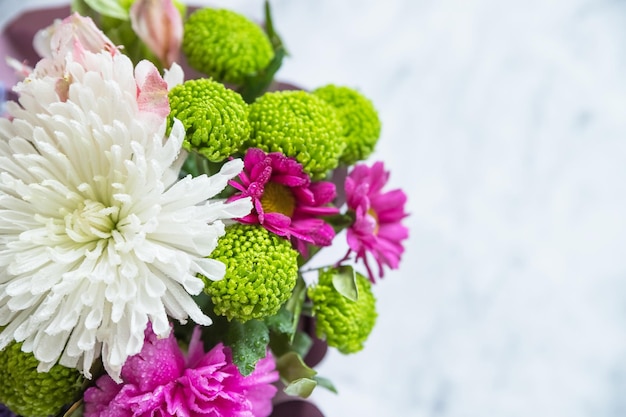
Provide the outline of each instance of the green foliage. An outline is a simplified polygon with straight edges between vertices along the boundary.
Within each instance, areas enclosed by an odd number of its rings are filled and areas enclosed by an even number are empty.
[[[80,11],[87,7],[88,7],[98,14],[122,20],[129,20],[128,8],[124,7],[119,0],[74,0],[73,7]]]
[[[234,320],[229,323],[229,330],[225,339],[225,344],[231,348],[233,357],[233,361],[237,366],[242,375],[246,376],[253,372],[258,361],[266,356],[267,352],[267,346],[269,342],[269,331],[267,325],[261,321],[255,320],[250,320],[244,323]]]
[[[342,295],[350,300],[355,302],[358,301],[358,290],[356,274],[352,266],[345,265],[337,267],[332,277],[332,283],[334,288]]]
[[[272,352],[276,355],[280,356],[292,351],[303,357],[308,353],[313,343],[312,339],[306,333],[296,330],[297,325],[300,318],[300,314],[294,316],[284,305],[276,315],[265,318],[265,322],[270,330],[270,345]]]
[[[279,372],[281,379],[285,385],[284,391],[288,394],[299,396],[305,398],[309,396],[317,385],[317,383],[314,378],[317,372],[305,364],[301,356],[294,352],[289,352],[279,357],[276,362],[276,366]]]
[[[284,57],[288,54],[279,35],[274,28],[269,1],[265,1],[265,29],[275,55],[266,67],[252,74],[245,76],[243,83],[239,90],[242,96],[247,103],[251,103],[270,86],[276,73],[281,67]]]

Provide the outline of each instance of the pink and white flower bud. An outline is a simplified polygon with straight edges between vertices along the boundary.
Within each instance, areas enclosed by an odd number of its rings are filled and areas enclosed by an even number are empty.
[[[104,50],[108,51],[113,55],[119,52],[118,49],[106,35],[97,27],[91,18],[81,16],[77,12],[64,19],[55,21],[51,26],[37,32],[33,41],[33,45],[37,53],[43,58],[56,60],[65,58],[68,53],[72,53],[74,57],[80,56],[84,51],[88,51],[96,53]]]
[[[68,95],[69,88],[72,82],[71,77],[66,70],[66,57],[71,56],[73,61],[83,64],[86,52],[93,53],[108,52],[113,56],[119,53],[119,49],[111,41],[95,24],[91,18],[82,16],[77,13],[73,14],[62,20],[57,20],[50,26],[37,32],[33,40],[34,49],[42,58],[37,64],[32,72],[25,75],[31,78],[52,77],[56,79],[55,90],[60,100],[65,101]],[[21,87],[21,93],[27,93],[28,87]]]
[[[165,67],[170,67],[178,58],[182,42],[183,34],[183,23],[181,15],[174,5],[173,0],[136,0],[132,6],[130,12],[131,23],[133,29],[138,36],[158,58]]]

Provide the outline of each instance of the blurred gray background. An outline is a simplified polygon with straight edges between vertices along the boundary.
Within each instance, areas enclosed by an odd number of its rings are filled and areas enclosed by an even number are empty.
[[[332,83],[355,87],[375,102],[383,123],[382,137],[371,161],[382,159],[391,170],[391,187],[402,187],[409,195],[407,224],[411,234],[401,270],[389,273],[374,289],[378,300],[379,320],[364,351],[350,356],[330,353],[319,368],[320,375],[331,378],[341,393],[337,395],[318,389],[312,398],[329,417],[355,416],[470,417],[621,417],[626,415],[626,59],[626,1],[572,0],[343,0],[272,0],[275,24],[290,53],[277,77],[309,89]],[[228,8],[262,20],[262,0],[189,1]],[[24,8],[64,1],[0,0],[0,25]]]

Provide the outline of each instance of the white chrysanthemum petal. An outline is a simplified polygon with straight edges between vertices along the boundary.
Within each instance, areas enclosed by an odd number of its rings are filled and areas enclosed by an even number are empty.
[[[205,212],[207,216],[203,219],[207,222],[211,223],[219,219],[238,218],[243,217],[250,212],[251,200],[248,196],[247,198],[242,198],[229,203],[224,203],[223,201],[209,202],[205,204],[206,209]]]
[[[177,85],[182,84],[184,80],[184,72],[181,66],[174,62],[168,71],[167,68],[164,72],[164,79],[168,85],[168,89],[170,90]]]
[[[201,274],[207,278],[214,281],[221,280],[224,276],[226,267],[222,262],[209,258],[204,258],[196,261],[194,265],[197,272]]]
[[[185,132],[181,123],[175,119],[169,138],[165,139],[166,120],[154,124],[155,116],[142,113],[137,102],[137,85],[132,64],[126,56],[84,52],[80,62],[67,61],[64,68],[68,81],[67,91],[59,96],[54,83],[59,79],[32,77],[17,87],[21,106],[9,102],[6,107],[13,120],[0,120],[0,234],[0,325],[6,326],[0,335],[0,349],[13,340],[23,341],[23,350],[32,352],[40,362],[39,370],[47,370],[56,363],[79,368],[87,377],[93,360],[101,354],[106,371],[117,381],[126,358],[141,351],[148,320],[157,335],[164,337],[171,331],[168,316],[183,322],[189,318],[204,326],[212,323],[190,296],[201,292],[204,283],[195,275],[200,273],[212,279],[220,279],[224,273],[223,264],[207,258],[224,232],[224,221],[247,214],[251,207],[249,201],[207,203],[242,169],[242,161],[228,162],[217,176],[176,179],[185,153],[180,151]],[[176,78],[176,68],[169,76]]]

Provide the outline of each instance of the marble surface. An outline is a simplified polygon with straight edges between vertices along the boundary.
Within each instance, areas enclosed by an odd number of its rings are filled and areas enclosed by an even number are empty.
[[[392,185],[408,191],[411,233],[402,269],[388,274],[376,287],[380,317],[365,350],[349,357],[331,353],[319,368],[320,374],[333,380],[341,395],[319,390],[312,396],[328,417],[352,416],[471,417],[618,417],[626,415],[626,105],[626,3],[621,1],[541,0],[343,0],[272,0],[275,24],[291,53],[278,77],[311,89],[330,82],[356,87],[373,100],[383,120],[383,135],[373,159],[383,159],[392,170]],[[64,3],[58,1],[0,0],[0,25],[30,5]],[[259,0],[225,0],[206,3],[231,8],[260,19],[263,3]]]

